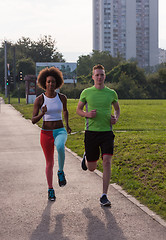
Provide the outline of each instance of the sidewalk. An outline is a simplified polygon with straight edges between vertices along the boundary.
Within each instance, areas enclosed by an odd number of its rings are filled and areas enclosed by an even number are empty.
[[[108,195],[112,203],[112,208],[102,208],[99,203],[102,187],[102,179],[98,171],[92,173],[88,171],[84,172],[80,166],[80,158],[68,149],[66,149],[66,154],[65,171],[67,182],[66,187],[60,188],[57,181],[57,154],[55,150],[54,185],[56,197],[55,203],[48,202],[47,197],[47,185],[45,175],[45,159],[40,144],[40,129],[30,121],[23,118],[11,105],[5,104],[0,104],[0,184],[1,188],[0,195],[0,239],[5,240],[105,240],[166,240],[166,222],[146,208],[133,198],[125,193],[118,185],[110,185]]]

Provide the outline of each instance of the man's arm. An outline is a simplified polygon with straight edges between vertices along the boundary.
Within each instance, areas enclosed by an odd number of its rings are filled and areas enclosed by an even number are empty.
[[[69,126],[69,113],[67,107],[67,97],[63,94],[60,93],[58,94],[62,102],[63,106],[63,112],[64,118],[66,125],[66,129],[68,133],[71,133],[71,128]]]
[[[79,100],[77,108],[76,113],[82,117],[91,118],[97,117],[96,116],[96,110],[95,109],[90,111],[91,112],[85,112],[83,109],[85,105],[85,103],[84,103],[80,101]]]
[[[114,115],[111,115],[111,124],[116,124],[116,122],[117,122],[120,115],[120,107],[118,102],[113,102],[113,104],[112,104],[114,108]]]

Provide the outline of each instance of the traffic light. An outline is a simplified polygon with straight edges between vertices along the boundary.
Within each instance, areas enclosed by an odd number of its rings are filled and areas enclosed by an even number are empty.
[[[20,71],[19,76],[21,82],[23,80],[22,71]]]
[[[7,78],[6,83],[7,87],[9,84],[9,80]]]
[[[13,76],[10,76],[10,84],[13,84],[14,82]]]

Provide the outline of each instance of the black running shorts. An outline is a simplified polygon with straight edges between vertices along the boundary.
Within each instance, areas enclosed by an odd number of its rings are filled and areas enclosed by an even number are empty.
[[[86,158],[88,162],[96,161],[99,159],[100,155],[100,151],[101,149],[102,158],[103,156],[104,155],[113,155],[114,143],[114,138],[115,136],[113,132],[111,131],[102,132],[90,131],[85,131],[85,140],[84,138],[85,148]]]

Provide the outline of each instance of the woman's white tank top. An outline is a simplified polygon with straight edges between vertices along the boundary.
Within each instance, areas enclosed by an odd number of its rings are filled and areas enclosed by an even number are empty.
[[[62,120],[62,115],[63,105],[59,97],[59,94],[57,93],[56,97],[52,98],[49,98],[44,95],[46,94],[43,94],[44,100],[43,104],[41,108],[46,105],[47,109],[47,111],[43,116],[43,121],[55,121]]]

